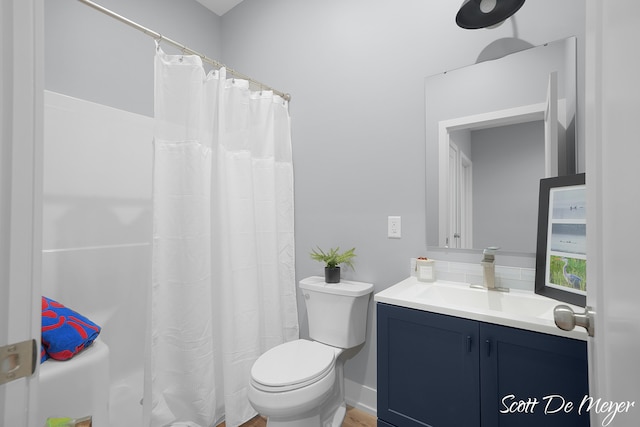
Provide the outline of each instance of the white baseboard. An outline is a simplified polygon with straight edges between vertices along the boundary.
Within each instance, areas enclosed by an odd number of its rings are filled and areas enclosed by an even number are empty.
[[[346,378],[344,379],[345,387],[345,399],[347,404],[351,406],[375,416],[377,415],[377,390],[370,387],[359,384]]]

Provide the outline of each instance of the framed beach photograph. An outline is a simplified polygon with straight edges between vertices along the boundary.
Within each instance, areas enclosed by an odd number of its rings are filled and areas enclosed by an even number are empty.
[[[540,184],[536,260],[535,293],[582,307],[586,305],[587,278],[586,273],[586,197],[585,174],[579,174],[541,179]]]

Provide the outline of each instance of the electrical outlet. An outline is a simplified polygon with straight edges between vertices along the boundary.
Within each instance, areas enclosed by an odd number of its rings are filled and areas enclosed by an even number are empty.
[[[401,217],[399,216],[389,216],[388,219],[388,238],[401,238]]]

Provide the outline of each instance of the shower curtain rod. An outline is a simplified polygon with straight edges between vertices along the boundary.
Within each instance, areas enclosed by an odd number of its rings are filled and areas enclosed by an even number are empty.
[[[280,96],[287,101],[290,101],[292,95],[277,90],[234,70],[215,60],[210,58],[152,30],[141,25],[110,10],[90,0],[77,0],[80,2],[129,26],[142,32],[147,35],[152,37],[159,42],[165,42],[178,48],[184,53],[199,56],[203,62],[207,62],[217,68],[225,67],[231,75],[240,79],[244,79],[257,86],[261,87],[262,90],[268,90]]]

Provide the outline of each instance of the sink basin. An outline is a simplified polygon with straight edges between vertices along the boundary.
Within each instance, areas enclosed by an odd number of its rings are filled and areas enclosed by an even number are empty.
[[[563,331],[556,327],[553,317],[553,311],[556,306],[563,303],[553,299],[542,296],[530,291],[516,290],[507,293],[475,288],[471,288],[468,284],[439,281],[432,283],[419,282],[416,278],[411,277],[378,293],[374,297],[375,301],[380,302],[476,320],[556,335],[586,340],[588,335],[583,330]],[[570,306],[576,311],[583,311],[580,307]]]
[[[553,311],[556,301],[551,302],[546,298],[536,298],[535,294],[531,295],[513,292],[498,292],[481,289],[466,287],[461,287],[454,285],[436,285],[424,289],[415,297],[417,298],[441,305],[449,304],[464,307],[470,309],[479,309],[489,311],[498,311],[508,313],[513,313],[517,315],[547,318],[553,317]]]

